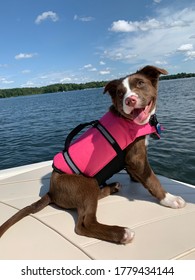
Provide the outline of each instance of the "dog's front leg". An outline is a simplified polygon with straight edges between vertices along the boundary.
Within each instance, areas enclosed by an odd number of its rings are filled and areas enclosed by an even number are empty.
[[[175,196],[165,191],[160,182],[152,170],[149,164],[147,157],[147,151],[145,145],[145,138],[143,137],[135,141],[132,146],[131,144],[127,149],[126,158],[126,164],[127,172],[131,175],[137,180],[142,183],[145,188],[155,197],[159,200],[162,205],[173,208],[181,208],[185,206],[185,202],[181,197],[177,196]]]

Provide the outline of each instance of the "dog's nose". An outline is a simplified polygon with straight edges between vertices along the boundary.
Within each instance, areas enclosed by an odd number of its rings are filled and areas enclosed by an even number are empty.
[[[125,104],[128,106],[135,106],[137,102],[137,97],[133,95],[128,97],[127,97],[125,101]]]

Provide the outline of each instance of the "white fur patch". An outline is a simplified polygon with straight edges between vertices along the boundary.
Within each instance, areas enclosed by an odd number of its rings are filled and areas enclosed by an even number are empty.
[[[149,137],[151,136],[147,135],[146,134],[145,141],[145,146],[148,147],[149,143]]]
[[[140,99],[138,94],[137,94],[131,90],[129,85],[129,81],[128,77],[124,79],[122,83],[125,88],[126,88],[126,92],[123,98],[123,109],[124,113],[129,114],[136,108],[142,108]],[[135,106],[130,106],[126,104],[126,99],[132,96],[136,96],[137,100]],[[156,105],[151,112],[150,112],[148,116],[141,124],[143,125],[149,122],[150,116],[154,114],[156,110]]]
[[[164,207],[165,206],[176,209],[179,208],[183,208],[185,205],[186,204],[184,200],[179,196],[175,196],[169,193],[166,193],[166,194],[165,198],[160,201],[160,205],[161,203]]]
[[[122,240],[121,243],[124,244],[130,243],[133,239],[135,235],[134,231],[130,230],[129,228],[125,228],[125,232]]]
[[[150,113],[150,116],[154,114],[156,110],[156,105]]]
[[[132,91],[131,90],[129,86],[129,82],[128,78],[125,78],[122,83],[124,84],[122,85],[126,88],[126,92],[123,99],[123,110],[126,114],[130,114],[133,109],[133,107],[127,106],[125,102],[126,98],[131,97],[129,96],[134,96],[138,97],[138,95]]]

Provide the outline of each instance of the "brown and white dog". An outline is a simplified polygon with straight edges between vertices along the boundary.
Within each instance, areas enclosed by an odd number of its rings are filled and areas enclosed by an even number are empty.
[[[72,208],[76,208],[78,212],[78,218],[75,229],[76,233],[81,235],[124,244],[131,242],[134,236],[134,232],[125,227],[104,225],[98,222],[96,218],[97,203],[99,199],[118,191],[119,187],[119,183],[114,183],[106,186],[100,189],[96,179],[76,174],[63,174],[53,171],[51,176],[49,192],[36,202],[22,209],[13,216],[0,227],[0,236],[11,226],[24,217],[30,214],[35,213],[41,210],[49,204],[53,203],[60,207],[68,209]],[[113,113],[119,115],[124,118],[129,119],[140,125],[148,123],[151,115],[155,113],[158,81],[160,74],[167,74],[167,71],[153,66],[147,66],[134,73],[124,78],[113,80],[106,85],[104,92],[108,92],[112,99],[112,105],[110,109]],[[134,178],[143,184],[143,185],[153,196],[157,198],[162,205],[173,208],[181,208],[185,206],[185,201],[180,197],[167,193],[161,185],[158,179],[152,170],[147,160],[146,137],[144,136],[138,138],[125,149],[125,166],[128,173]]]

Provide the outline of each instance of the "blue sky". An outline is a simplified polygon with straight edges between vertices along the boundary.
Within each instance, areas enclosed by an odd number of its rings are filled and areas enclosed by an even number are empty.
[[[0,88],[28,87],[41,86],[57,83],[83,83],[95,80],[109,80],[129,74],[143,66],[148,64],[167,69],[170,74],[181,72],[195,72],[195,2],[190,0],[130,0],[8,0],[0,2]]]

